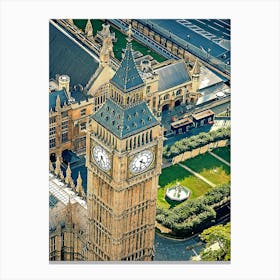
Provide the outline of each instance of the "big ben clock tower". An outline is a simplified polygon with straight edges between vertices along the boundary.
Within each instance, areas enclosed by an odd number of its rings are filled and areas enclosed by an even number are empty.
[[[88,170],[87,204],[88,218],[88,259],[96,261],[150,261],[153,257],[153,248],[155,229],[156,201],[157,195],[158,177],[161,171],[163,134],[160,124],[143,99],[145,85],[136,67],[132,53],[131,29],[129,29],[125,53],[120,66],[110,81],[107,99],[103,106],[92,116],[87,135],[87,158],[86,162]]]

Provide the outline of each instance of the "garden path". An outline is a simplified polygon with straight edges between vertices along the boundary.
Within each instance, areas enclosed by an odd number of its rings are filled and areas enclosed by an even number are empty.
[[[208,184],[212,187],[213,187],[217,186],[211,182],[199,174],[194,171],[188,167],[180,163],[177,164],[179,165],[194,175],[203,181]]]
[[[219,156],[210,151],[209,152],[210,154],[222,162],[229,166],[230,166],[230,163],[225,160]]]

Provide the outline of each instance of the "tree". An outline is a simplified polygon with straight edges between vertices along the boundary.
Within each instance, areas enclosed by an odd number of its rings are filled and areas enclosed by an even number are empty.
[[[203,231],[200,236],[201,240],[202,240],[206,243],[206,247],[200,254],[201,260],[206,261],[229,261],[231,257],[230,248],[230,222],[225,225],[226,226],[221,225],[213,226]]]

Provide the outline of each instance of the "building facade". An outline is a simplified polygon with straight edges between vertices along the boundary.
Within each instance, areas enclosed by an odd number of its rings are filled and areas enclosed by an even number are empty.
[[[136,67],[132,52],[131,36],[129,36],[125,54],[120,66],[108,84],[108,95],[105,102],[101,108],[91,116],[87,130],[86,153],[86,165],[88,169],[87,191],[86,206],[77,197],[76,202],[70,199],[59,208],[59,202],[50,214],[52,222],[50,229],[50,260],[122,261],[152,261],[154,253],[153,244],[154,244],[156,205],[158,178],[161,172],[163,135],[162,127],[145,101],[145,84]],[[74,192],[81,199],[80,187],[74,188],[70,178],[71,174],[69,169],[65,179],[59,169],[60,164],[58,159],[54,172],[68,187],[63,191],[67,193]],[[53,183],[50,187],[50,193],[55,196],[54,188]]]
[[[93,113],[93,97],[90,95],[85,95],[78,89],[70,91],[70,78],[66,75],[60,75],[57,81],[51,80],[51,88],[49,94],[49,152],[50,160],[54,162],[57,157],[61,157],[62,152],[65,150],[71,150],[77,153],[85,153],[86,145],[86,135],[85,131],[88,121],[89,116]]]
[[[63,75],[59,76],[54,80],[50,80],[49,109],[49,154],[52,161],[55,161],[57,156],[61,156],[62,152],[67,149],[75,152],[79,154],[84,154],[86,149],[86,136],[85,129],[88,123],[89,117],[92,113],[97,112],[104,104],[112,88],[110,81],[115,74],[115,71],[112,66],[113,50],[113,43],[115,40],[115,34],[110,32],[110,24],[103,24],[103,29],[97,32],[95,39],[99,41],[102,45],[99,56],[100,56],[99,66],[90,78],[84,88],[77,86],[70,88],[70,77]],[[197,60],[191,70],[187,66],[183,60],[168,60],[162,63],[157,63],[153,64],[146,58],[139,60],[136,66],[143,83],[142,97],[147,103],[152,112],[160,119],[163,110],[172,110],[177,106],[187,104],[195,104],[201,94],[198,92],[200,77],[200,68]],[[86,28],[85,36],[92,36],[92,27],[89,19]],[[131,51],[134,58],[136,53]]]
[[[109,94],[104,105],[93,115],[88,133],[87,146],[88,188],[87,200],[88,210],[89,242],[92,246],[88,253],[93,260],[113,260],[117,261],[126,260],[140,260],[144,261],[152,260],[155,229],[156,197],[157,197],[158,177],[161,171],[161,164],[163,135],[161,126],[148,107],[144,99],[144,92],[145,84],[139,74],[133,59],[131,43],[129,39],[123,60],[119,68],[110,82]]]

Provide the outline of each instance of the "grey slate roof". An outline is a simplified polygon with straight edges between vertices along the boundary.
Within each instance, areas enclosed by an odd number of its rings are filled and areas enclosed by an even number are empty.
[[[56,100],[58,95],[59,95],[61,103],[61,107],[65,101],[68,106],[69,102],[69,99],[67,95],[64,90],[58,90],[60,91],[55,91],[50,93],[49,96],[49,111],[50,109],[54,110],[56,106]],[[75,100],[75,103],[80,103],[81,101],[88,100],[89,97],[91,97],[91,95],[87,95],[83,93],[78,90],[74,90],[72,91],[71,92],[71,98],[72,96]]]
[[[116,136],[121,139],[125,138],[159,124],[158,120],[155,117],[150,110],[145,101],[138,103],[126,108],[122,108],[119,104],[115,103],[112,99],[108,98],[104,104],[92,117],[96,121],[101,125],[107,129]]]
[[[136,67],[132,52],[132,48],[131,43],[127,43],[127,45],[124,56],[120,65],[118,69],[115,74],[111,80],[111,82],[125,93],[144,85],[144,83]]]
[[[155,70],[155,71],[159,76],[158,91],[163,91],[169,88],[171,88],[186,82],[190,81],[191,79],[187,70],[186,67],[185,63],[182,61],[180,61],[175,63]]]
[[[79,90],[74,90],[72,91],[71,92],[71,97],[73,97],[74,98],[76,102],[80,103],[82,101],[88,100],[89,97],[93,97],[91,95],[87,95],[83,93]]]
[[[68,98],[64,90],[60,90],[60,91],[51,92],[49,95],[49,111],[50,109],[54,110],[56,106],[56,101],[58,95],[60,98],[61,105],[63,105],[65,101],[68,105]]]
[[[70,78],[70,84],[71,86],[79,84],[85,86],[91,77],[98,67],[99,63],[91,56],[84,50],[69,38],[50,23],[49,26],[49,78],[55,78],[55,74],[67,74]]]

